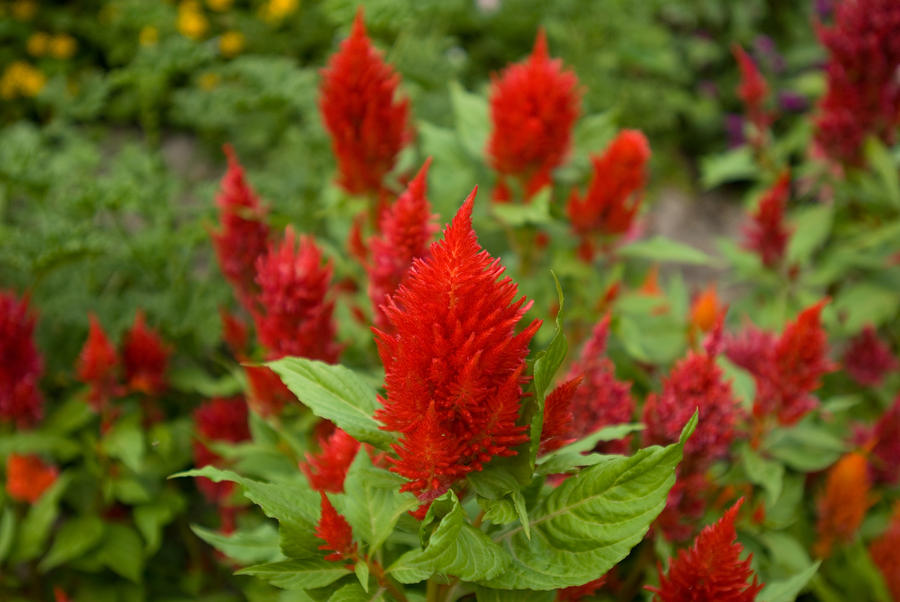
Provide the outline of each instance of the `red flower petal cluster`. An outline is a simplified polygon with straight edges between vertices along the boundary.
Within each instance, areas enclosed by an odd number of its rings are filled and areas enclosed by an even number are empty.
[[[389,331],[389,323],[382,306],[388,296],[392,295],[406,276],[415,258],[427,256],[430,241],[437,229],[426,194],[426,178],[431,159],[429,158],[404,192],[389,209],[382,214],[379,234],[370,241],[372,260],[367,269],[369,278],[369,294],[374,310],[374,322],[376,327],[383,331]]]
[[[886,374],[891,371],[897,369],[898,363],[887,344],[879,338],[873,326],[866,326],[863,331],[850,341],[843,356],[843,366],[847,373],[860,385],[870,387],[880,386]]]
[[[744,549],[736,540],[735,519],[743,500],[742,498],[714,524],[704,528],[690,549],[680,551],[669,567],[668,574],[664,575],[660,567],[660,585],[656,588],[647,586],[647,590],[654,592],[654,602],[694,602],[705,601],[728,602],[752,602],[762,588],[750,565],[752,554],[742,562],[739,558]],[[752,583],[747,582],[753,577]]]
[[[34,343],[33,336],[35,317],[29,310],[29,301],[27,297],[20,300],[11,292],[0,291],[0,422],[14,422],[19,427],[31,426],[40,420],[43,414],[43,398],[38,388],[38,382],[43,371],[43,360]]]
[[[134,391],[139,391],[149,395],[156,395],[165,390],[167,383],[165,375],[171,350],[157,332],[147,327],[144,312],[138,309],[132,327],[125,335],[122,346],[121,353],[127,384]]]
[[[756,212],[750,216],[750,222],[746,224],[743,231],[744,237],[744,247],[757,253],[765,266],[770,267],[777,266],[784,256],[791,230],[784,222],[785,206],[790,193],[790,176],[789,172],[783,172],[772,187],[764,194],[759,203]]]
[[[900,62],[900,38],[896,35],[900,27],[900,5],[894,0],[848,0],[837,4],[834,26],[820,29],[819,36],[829,55],[827,70],[827,91],[820,105],[820,115],[816,123],[816,142],[829,157],[840,162],[855,164],[862,162],[861,149],[865,136],[874,135],[889,144],[896,142],[896,129],[900,122],[900,81],[897,77],[897,66]]]
[[[257,279],[260,289],[258,299],[259,309],[253,313],[259,339],[274,357],[299,356],[334,363],[338,358],[340,347],[335,340],[336,326],[332,317],[334,302],[326,300],[332,273],[331,263],[323,265],[321,252],[312,237],[299,236],[299,244],[292,228],[288,225],[281,246],[272,246],[268,253],[257,260]]]
[[[321,513],[319,522],[315,531],[315,535],[326,543],[318,547],[322,550],[329,550],[334,552],[325,556],[325,560],[334,561],[354,559],[356,555],[357,545],[352,542],[352,528],[344,517],[337,512],[324,491],[320,491],[321,499]]]
[[[822,557],[829,557],[833,544],[849,542],[854,536],[873,501],[870,495],[871,485],[866,458],[860,452],[852,452],[844,456],[829,470],[823,494],[819,502],[818,539],[814,547],[817,554]]]
[[[747,116],[757,129],[757,135],[768,127],[771,117],[764,108],[764,104],[769,92],[767,83],[752,59],[740,45],[734,44],[732,50],[734,56],[738,63],[741,75],[741,80],[738,89],[738,96],[744,104]]]
[[[296,400],[296,398],[276,373],[266,366],[243,366],[247,377],[249,387],[247,403],[257,414],[264,417],[280,415],[284,406]]]
[[[543,425],[540,440],[539,454],[543,454],[560,448],[576,440],[572,435],[575,429],[572,407],[573,398],[584,376],[580,375],[563,383],[553,390],[545,399]]]
[[[10,497],[16,500],[32,504],[36,502],[51,485],[56,481],[59,471],[55,466],[47,464],[37,455],[23,455],[12,453],[7,457],[6,466],[6,490]]]
[[[570,149],[572,128],[580,112],[580,102],[575,73],[563,69],[561,60],[549,58],[544,30],[539,30],[531,56],[526,61],[508,66],[498,77],[493,78],[490,96],[492,130],[486,149],[490,163],[500,175],[499,189],[501,198],[508,193],[504,178],[509,175],[520,180],[527,199],[549,182],[551,171],[564,161]]]
[[[537,319],[516,335],[515,328],[529,307],[524,297],[516,301],[517,285],[508,277],[498,280],[505,268],[480,247],[470,221],[475,193],[474,189],[444,232],[444,239],[432,244],[428,259],[416,259],[406,280],[385,305],[385,313],[394,330],[390,333],[375,330],[378,348],[385,370],[386,398],[379,398],[382,406],[375,414],[385,429],[401,433],[401,439],[393,448],[398,456],[391,470],[409,479],[402,490],[415,492],[424,501],[430,501],[448,489],[453,482],[482,467],[491,457],[514,455],[513,447],[528,440],[523,426],[517,426],[528,344],[541,323]]]
[[[618,236],[629,230],[641,204],[641,194],[646,182],[646,166],[651,154],[649,144],[642,132],[635,130],[623,130],[610,144],[601,156],[592,156],[593,171],[591,181],[584,197],[575,188],[571,192],[566,209],[572,228],[582,240],[582,246],[591,246],[591,238],[597,236]],[[592,257],[592,250],[585,253]]]
[[[357,14],[349,37],[342,42],[340,50],[331,57],[327,68],[322,71],[319,104],[325,126],[330,134],[340,173],[338,183],[350,194],[377,195],[381,190],[384,176],[393,169],[398,154],[411,138],[408,100],[395,100],[399,77],[381,57],[367,36],[361,10]]]
[[[707,475],[707,471],[691,472],[679,466],[676,470],[676,482],[667,494],[666,505],[653,524],[654,529],[659,529],[667,540],[674,542],[686,541],[696,533],[696,526],[706,510],[708,498],[713,490],[714,486]]]
[[[77,372],[79,379],[90,387],[88,401],[96,412],[118,393],[118,379],[117,370],[119,359],[114,345],[109,339],[95,315],[91,313],[89,317],[90,324],[88,337],[81,351],[78,359]]]
[[[873,445],[871,449],[870,465],[873,478],[877,483],[896,484],[900,481],[900,440],[900,396],[898,396],[890,408],[877,421],[872,432]]]
[[[576,602],[586,597],[595,595],[600,589],[606,585],[607,580],[607,576],[606,575],[579,586],[574,586],[558,590],[555,597],[556,602]]]
[[[320,453],[315,455],[306,453],[306,462],[300,462],[299,468],[307,477],[313,489],[324,492],[342,493],[344,489],[343,485],[347,472],[359,449],[360,443],[340,428],[335,428],[329,436],[319,439]]]
[[[220,308],[220,317],[224,340],[236,359],[243,360],[246,356],[249,338],[248,328],[244,321],[237,315],[224,308]]]
[[[266,219],[266,210],[257,196],[246,181],[244,171],[230,145],[225,145],[224,151],[228,159],[228,169],[221,182],[220,192],[215,200],[220,212],[220,230],[212,233],[213,242],[222,272],[233,288],[238,299],[247,309],[252,309],[251,301],[258,290],[255,282],[257,258],[266,253],[270,232]]]
[[[894,513],[893,517],[886,531],[877,539],[872,542],[869,547],[869,552],[874,563],[879,569],[894,600],[900,600],[900,507]]]
[[[607,426],[631,422],[634,414],[635,404],[630,394],[631,383],[617,381],[615,377],[615,367],[610,359],[605,355],[610,319],[608,314],[595,326],[591,336],[585,344],[578,359],[570,367],[567,378],[571,379],[580,374],[584,375],[584,380],[575,392],[572,402],[572,409],[574,429],[571,436],[576,440]],[[604,453],[626,454],[629,447],[629,437],[618,440],[600,443],[596,448]]]
[[[247,405],[241,397],[228,398],[215,398],[197,408],[193,415],[195,428],[199,439],[194,441],[194,462],[197,467],[221,464],[222,458],[206,446],[203,441],[225,441],[235,443],[251,439],[248,422]],[[197,481],[198,487],[209,501],[215,503],[224,501],[234,489],[234,483],[224,481],[217,483],[201,476]]]

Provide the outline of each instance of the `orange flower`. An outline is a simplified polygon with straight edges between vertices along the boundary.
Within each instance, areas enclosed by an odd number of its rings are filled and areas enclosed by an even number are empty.
[[[877,539],[870,544],[869,551],[875,565],[880,569],[889,590],[894,600],[900,600],[900,504],[897,504],[894,515],[886,531]]]
[[[22,455],[13,453],[8,456],[6,464],[7,477],[6,490],[10,497],[16,500],[34,504],[55,481],[58,475],[58,469],[54,466],[44,463],[38,455]]]
[[[829,470],[823,495],[819,503],[819,515],[818,526],[819,538],[814,547],[816,554],[826,558],[830,553],[834,543],[847,542],[853,538],[872,502],[870,494],[871,485],[867,462],[864,456],[858,452],[853,452],[844,456]]]
[[[720,302],[718,297],[715,283],[711,283],[706,289],[696,296],[691,307],[690,314],[690,324],[691,330],[698,330],[701,332],[708,332],[715,326],[720,316],[724,314],[725,308]]]

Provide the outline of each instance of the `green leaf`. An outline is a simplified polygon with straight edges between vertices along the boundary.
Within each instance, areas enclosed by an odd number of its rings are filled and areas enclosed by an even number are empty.
[[[804,570],[786,579],[767,583],[758,595],[759,602],[793,602],[796,598],[806,587],[810,580],[817,571],[822,561],[816,561]]]
[[[764,448],[771,456],[798,471],[806,473],[819,471],[833,464],[846,450],[846,443],[823,428],[810,423],[805,422],[788,429],[775,429],[764,443]]]
[[[713,259],[705,253],[688,245],[660,236],[656,236],[650,239],[632,242],[619,248],[618,252],[621,256],[649,260],[655,262],[669,262],[702,265],[710,265],[714,263]]]
[[[752,179],[757,174],[758,169],[754,161],[751,149],[745,145],[727,152],[701,158],[701,183],[704,188],[710,189],[727,182]]]
[[[328,602],[376,602],[385,598],[385,589],[380,587],[375,588],[371,593],[364,589],[357,583],[350,583],[341,587],[328,598]]]
[[[878,138],[872,136],[867,139],[864,147],[866,159],[882,185],[886,200],[895,207],[900,207],[900,170],[890,152]]]
[[[36,431],[27,431],[23,432],[16,432],[0,437],[0,456],[7,456],[11,453],[26,454],[48,454],[61,459],[67,459],[79,454],[79,445],[67,436]]]
[[[98,553],[98,557],[101,563],[114,572],[136,583],[140,583],[144,564],[143,543],[136,530],[121,524],[111,523],[106,526],[106,533]]]
[[[596,447],[600,441],[608,441],[620,439],[632,433],[643,429],[645,425],[633,423],[607,426],[577,441],[542,456],[537,463],[537,473],[541,475],[564,473],[578,467],[594,465],[611,458],[600,454],[593,454],[583,455]]]
[[[483,157],[486,143],[490,128],[487,98],[468,92],[458,82],[454,81],[449,83],[450,99],[454,113],[456,133],[463,147],[472,158],[481,161]]]
[[[95,414],[84,400],[72,396],[52,412],[43,423],[42,430],[55,434],[67,434],[77,430],[89,422]]]
[[[215,548],[240,564],[249,564],[270,562],[283,559],[279,545],[279,532],[271,522],[265,522],[250,530],[240,530],[228,535],[196,525],[191,525],[191,529],[196,535]]]
[[[742,445],[739,453],[745,473],[751,482],[764,488],[766,494],[767,506],[771,507],[776,503],[781,494],[784,474],[784,466],[778,462],[766,459],[761,456],[748,445]]]
[[[491,209],[495,216],[503,223],[514,228],[530,225],[538,226],[547,224],[553,221],[550,211],[551,187],[547,186],[534,195],[528,203],[496,203],[492,205]]]
[[[54,539],[52,546],[39,565],[40,571],[45,572],[85,553],[92,549],[102,538],[104,534],[104,523],[98,516],[83,516],[68,520],[61,526]]]
[[[235,574],[242,575],[252,575],[282,589],[306,589],[326,586],[351,573],[343,564],[330,562],[323,559],[306,559],[302,560],[290,560],[256,565],[238,570]]]
[[[556,592],[552,591],[510,590],[501,590],[484,587],[479,585],[475,589],[477,602],[553,602],[556,597]]]
[[[174,519],[181,511],[185,504],[184,499],[177,493],[166,488],[161,494],[155,497],[151,503],[133,508],[133,519],[145,542],[145,550],[148,557],[157,551],[161,542],[161,535],[163,527]]]
[[[135,414],[118,420],[114,425],[104,436],[102,441],[107,454],[122,461],[127,467],[136,472],[142,471],[145,449],[144,429],[140,423],[140,416]]]
[[[2,516],[0,516],[0,564],[5,560],[12,548],[16,533],[16,520],[15,511],[10,506],[3,508]]]
[[[51,528],[58,515],[58,507],[59,501],[70,480],[67,474],[63,473],[50,488],[46,490],[39,500],[30,507],[18,530],[18,538],[15,545],[12,557],[17,561],[27,561],[35,558],[40,554],[47,539]]]
[[[373,417],[376,400],[375,390],[353,372],[344,366],[326,364],[322,362],[303,358],[287,357],[266,364],[278,374],[289,389],[318,416],[330,420],[358,440],[384,448],[393,441],[393,437],[381,429]]]
[[[797,224],[788,243],[787,258],[790,263],[797,263],[802,265],[808,262],[814,253],[826,240],[830,234],[834,218],[834,208],[826,204],[813,207],[800,209],[792,213],[791,223]]]
[[[626,556],[634,545],[640,542],[653,520],[665,506],[666,497],[675,479],[675,468],[681,458],[683,445],[696,426],[698,418],[696,412],[684,429],[680,441],[665,448],[654,446],[639,450],[633,457],[613,457],[608,461],[586,469],[565,481],[540,502],[530,515],[531,539],[526,539],[522,526],[507,530],[495,536],[495,540],[508,550],[513,562],[498,576],[480,581],[482,585],[500,589],[525,589],[548,590],[583,584],[604,573]]]
[[[844,318],[841,327],[842,331],[848,334],[857,333],[866,325],[871,324],[877,327],[890,321],[896,316],[900,307],[900,297],[896,290],[867,282],[863,282],[843,287],[835,299],[834,304],[834,311]]]
[[[484,512],[483,520],[498,525],[508,524],[516,521],[518,517],[516,509],[510,497],[497,499],[493,499],[477,496],[477,502]]]
[[[732,385],[732,389],[736,397],[744,404],[745,408],[751,408],[756,396],[756,384],[755,379],[750,372],[738,366],[729,360],[723,355],[719,355],[716,360],[717,364],[722,370],[726,380],[730,380]]]
[[[360,585],[366,593],[369,589],[369,566],[366,561],[361,559],[357,561],[354,567],[354,572]]]

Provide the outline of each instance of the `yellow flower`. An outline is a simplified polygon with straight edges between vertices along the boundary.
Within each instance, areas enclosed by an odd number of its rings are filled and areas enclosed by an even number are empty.
[[[209,8],[215,11],[223,12],[228,10],[232,4],[232,0],[206,0],[206,3]]]
[[[177,26],[180,33],[186,37],[197,40],[203,37],[207,30],[209,25],[208,21],[197,3],[192,1],[187,1],[180,4],[178,9]]]
[[[143,46],[152,46],[156,44],[158,40],[158,31],[156,27],[147,25],[142,28],[139,34],[139,43]]]
[[[262,16],[266,21],[273,22],[280,21],[298,9],[299,0],[270,0],[261,7]]]
[[[243,51],[245,40],[243,33],[236,31],[227,31],[222,34],[219,40],[219,48],[223,56],[232,57]]]
[[[34,32],[28,39],[26,45],[27,51],[31,56],[40,57],[47,53],[50,41],[50,36],[44,32]]]
[[[206,90],[211,90],[217,86],[219,82],[219,77],[216,73],[208,72],[201,75],[198,81],[200,87]]]
[[[37,8],[37,3],[33,0],[17,0],[11,4],[11,14],[15,19],[25,21],[30,20],[36,14]]]
[[[63,33],[55,36],[50,40],[50,53],[55,57],[59,59],[68,59],[75,53],[77,46],[76,40],[68,34]]]
[[[0,80],[0,97],[11,99],[18,96],[29,97],[36,96],[42,89],[46,83],[46,79],[43,73],[29,64],[22,61],[14,61],[7,68]]]

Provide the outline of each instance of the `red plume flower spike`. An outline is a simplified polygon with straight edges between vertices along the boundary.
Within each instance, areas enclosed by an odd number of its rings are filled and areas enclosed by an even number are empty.
[[[860,385],[868,387],[876,387],[881,385],[886,374],[898,368],[898,363],[887,344],[879,338],[874,328],[870,325],[864,328],[862,332],[851,340],[843,356],[843,366],[848,375]]]
[[[222,458],[206,446],[202,440],[211,441],[224,441],[236,443],[250,439],[247,410],[247,405],[241,397],[228,398],[215,398],[197,408],[193,415],[196,432],[202,438],[194,441],[194,461],[196,466],[218,465],[222,462]],[[198,477],[197,482],[198,488],[209,501],[215,503],[224,501],[234,489],[234,484],[226,481],[216,483],[204,477]]]
[[[244,366],[249,386],[247,403],[256,413],[263,417],[280,415],[284,406],[296,400],[296,398],[276,373],[266,366],[249,366]]]
[[[871,482],[865,457],[860,452],[852,452],[844,456],[829,470],[823,494],[819,502],[819,517],[817,528],[819,536],[814,548],[817,554],[822,557],[829,556],[834,543],[845,543],[851,540],[861,524],[869,507],[873,501],[870,495]]]
[[[538,32],[532,54],[526,61],[508,66],[498,77],[493,78],[490,96],[492,131],[486,148],[491,165],[499,174],[498,188],[502,191],[498,199],[510,197],[504,178],[515,177],[522,183],[527,199],[550,181],[550,173],[564,161],[570,149],[572,128],[580,112],[580,102],[575,73],[563,69],[561,60],[549,58],[545,34],[542,29]]]
[[[321,499],[321,516],[315,532],[316,536],[325,542],[319,549],[332,551],[332,553],[325,556],[325,560],[331,561],[352,560],[356,557],[357,546],[352,540],[352,528],[344,517],[337,512],[324,491],[320,491]]]
[[[705,601],[728,602],[753,602],[762,587],[750,565],[752,554],[742,562],[739,558],[744,549],[736,540],[735,520],[738,511],[743,502],[743,497],[714,524],[703,529],[690,549],[680,551],[665,574],[659,569],[660,587],[645,587],[654,594],[654,602],[684,602]]]
[[[266,219],[266,210],[246,180],[244,172],[231,145],[224,145],[224,151],[228,159],[228,169],[222,180],[216,202],[220,212],[221,230],[212,233],[213,242],[222,272],[233,288],[238,299],[248,310],[252,309],[251,301],[258,290],[255,282],[257,258],[266,253],[270,232]]]
[[[873,562],[879,569],[894,600],[900,600],[900,505],[895,509],[893,517],[886,531],[878,538],[869,545],[869,552]]]
[[[326,299],[332,274],[331,262],[323,266],[321,253],[313,238],[306,236],[296,236],[292,228],[287,226],[282,244],[270,248],[269,253],[257,259],[257,279],[260,289],[258,300],[259,310],[253,313],[260,342],[276,357],[292,355],[334,363],[338,358],[340,347],[335,340],[336,326],[333,319],[334,302]]]
[[[398,154],[411,138],[409,119],[409,104],[407,99],[396,100],[399,78],[367,38],[361,8],[357,13],[350,36],[342,42],[340,50],[331,57],[327,67],[321,73],[319,106],[325,126],[331,136],[333,151],[337,158],[339,171],[338,184],[351,195],[377,195],[382,189],[384,176],[393,169]]]
[[[771,117],[764,108],[764,104],[769,92],[768,84],[752,59],[739,44],[733,44],[732,50],[739,67],[741,75],[741,80],[738,90],[738,95],[745,107],[747,116],[756,129],[755,140],[762,142],[761,134],[769,125]]]
[[[874,444],[871,450],[870,466],[875,482],[894,485],[900,482],[900,465],[897,460],[900,456],[900,396],[898,396],[890,408],[884,412],[876,423],[872,432]]]
[[[16,500],[34,504],[57,479],[59,471],[55,466],[47,464],[37,455],[26,455],[11,453],[6,459],[6,490],[10,497]]]
[[[601,156],[592,156],[593,171],[591,181],[584,197],[574,188],[570,195],[566,209],[573,230],[582,240],[583,245],[593,247],[591,238],[597,236],[620,236],[630,229],[641,204],[641,193],[646,181],[646,166],[651,154],[649,144],[642,132],[635,130],[623,130],[610,144]]]
[[[394,330],[390,333],[375,330],[376,340],[385,371],[386,398],[380,398],[382,407],[375,412],[384,429],[399,432],[402,438],[392,447],[397,455],[392,470],[410,480],[402,489],[416,493],[422,501],[429,501],[442,494],[452,483],[471,472],[479,470],[491,457],[514,455],[513,447],[527,440],[528,436],[517,422],[529,342],[541,323],[537,319],[516,335],[515,328],[531,305],[523,298],[516,300],[517,286],[509,277],[500,278],[505,268],[480,247],[470,221],[475,193],[474,189],[444,232],[444,239],[432,244],[428,259],[415,259],[408,277],[385,305],[385,313]]]
[[[132,327],[126,334],[122,345],[121,354],[128,386],[134,391],[139,391],[149,395],[156,395],[165,390],[167,383],[165,375],[168,364],[168,358],[171,351],[157,332],[147,327],[144,312],[138,309]]]
[[[43,414],[43,398],[38,388],[38,382],[43,371],[43,360],[34,343],[33,336],[35,318],[28,308],[29,300],[27,296],[19,301],[13,292],[0,291],[0,421],[15,423],[17,427],[25,427],[33,425],[39,421]]]
[[[92,408],[96,411],[106,404],[117,392],[117,369],[119,361],[115,347],[109,339],[95,315],[91,313],[89,317],[90,324],[88,337],[81,351],[78,359],[77,372],[79,379],[90,386],[88,400]]]
[[[772,187],[762,197],[755,213],[751,215],[751,220],[744,228],[744,247],[757,253],[765,266],[770,267],[778,265],[784,256],[791,230],[784,222],[785,207],[790,193],[790,176],[789,172],[783,172]]]
[[[574,417],[572,409],[572,402],[579,385],[583,381],[583,376],[578,376],[563,383],[553,390],[545,399],[543,424],[540,441],[539,453],[543,454],[560,448],[576,440],[573,435],[574,429]]]
[[[372,262],[368,269],[369,281],[369,296],[375,311],[375,326],[385,332],[389,330],[389,323],[382,306],[388,296],[392,295],[406,276],[415,258],[427,256],[430,241],[437,229],[426,194],[426,177],[432,159],[428,158],[414,179],[391,207],[382,214],[379,235],[371,240]]]
[[[314,490],[341,493],[345,490],[343,485],[347,472],[359,449],[360,443],[340,428],[335,428],[327,438],[319,438],[320,453],[315,455],[306,453],[306,462],[301,462],[299,467],[307,477]]]

